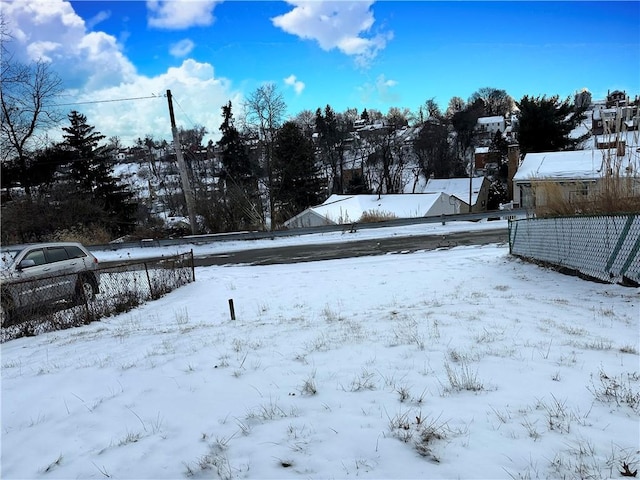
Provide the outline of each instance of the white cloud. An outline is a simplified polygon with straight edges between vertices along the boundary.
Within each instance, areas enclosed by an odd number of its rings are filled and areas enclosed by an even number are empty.
[[[89,32],[83,20],[73,10],[69,2],[61,0],[17,0],[10,3],[3,3],[3,15],[7,22],[8,29],[14,39],[7,44],[17,61],[28,63],[40,60],[51,63],[67,88],[98,88],[106,85],[130,80],[136,73],[135,67],[123,54],[120,46],[114,37],[103,32]]]
[[[301,94],[305,87],[305,86],[304,82],[298,80],[296,76],[294,75],[290,75],[290,76],[284,79],[284,83],[289,86],[293,87],[297,95]]]
[[[86,27],[89,29],[93,29],[95,26],[111,17],[111,12],[107,10],[108,11],[102,11],[98,12],[95,16],[90,19],[89,18],[86,22]]]
[[[148,20],[149,26],[161,29],[171,29],[175,30],[186,29],[195,26],[206,26],[211,25],[214,21],[213,10],[220,0],[147,0]]]
[[[74,109],[86,114],[88,122],[104,135],[120,137],[125,145],[131,145],[138,138],[150,134],[157,139],[171,140],[171,133],[167,101],[165,97],[166,90],[170,89],[174,95],[176,121],[181,127],[190,128],[196,123],[205,126],[211,133],[207,138],[216,138],[221,120],[220,108],[230,100],[235,105],[241,105],[241,94],[232,90],[229,80],[215,77],[213,65],[186,59],[182,64],[154,77],[140,75],[124,53],[116,38],[101,31],[88,31],[84,22],[73,10],[68,2],[61,0],[17,0],[3,4],[3,13],[14,39],[9,45],[17,61],[29,62],[40,59],[51,62],[51,67],[61,78],[66,92],[60,100],[61,109],[65,114]],[[47,133],[52,140],[60,140],[62,133],[61,126]],[[112,100],[151,97],[145,99],[122,101]]]
[[[362,66],[368,65],[393,37],[393,32],[388,32],[371,35],[369,33],[375,21],[373,14],[370,8],[373,4],[373,0],[349,1],[329,1],[287,0],[294,8],[289,12],[272,19],[273,24],[286,32],[304,39],[316,40],[323,50],[329,51],[336,48],[347,55],[354,56],[358,64]]]
[[[166,91],[171,90],[174,101],[175,120],[179,127],[191,128],[198,124],[206,127],[209,132],[204,143],[210,138],[215,141],[219,135],[218,129],[221,122],[221,107],[230,100],[235,107],[242,103],[241,93],[232,91],[229,80],[215,77],[214,68],[209,64],[187,59],[178,67],[172,67],[162,74],[154,77],[136,76],[131,82],[79,94],[73,98],[78,102],[95,102],[104,101],[104,103],[92,103],[72,107],[85,114],[89,123],[107,137],[119,136],[124,145],[133,145],[137,138],[143,138],[148,134],[157,139],[171,140],[171,130]],[[117,102],[113,99],[138,99]]]
[[[192,51],[195,46],[194,42],[189,39],[184,39],[180,41],[171,45],[170,50],[170,54],[175,57],[180,58],[187,56]]]
[[[37,41],[27,45],[26,51],[30,59],[38,59],[45,62],[52,62],[51,54],[55,52],[61,45],[59,43],[47,41]]]

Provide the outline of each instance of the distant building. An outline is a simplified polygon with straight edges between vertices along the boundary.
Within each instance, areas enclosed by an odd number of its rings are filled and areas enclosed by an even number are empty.
[[[483,133],[487,134],[492,137],[498,131],[505,133],[506,125],[505,118],[502,116],[491,116],[489,117],[480,117],[477,122],[476,129],[479,133]]]
[[[629,158],[625,156],[624,147],[619,149],[599,149],[571,151],[532,153],[526,154],[513,179],[513,196],[514,206],[530,209],[548,204],[549,195],[560,195],[569,203],[585,200],[587,196],[591,195],[597,192],[601,185],[602,179],[611,175],[628,176],[634,183],[635,194],[640,195],[640,179],[633,176],[634,166]],[[619,166],[619,171],[613,172],[612,166]]]
[[[625,91],[616,90],[612,92],[608,92],[606,102],[606,108],[619,107],[625,106],[629,104],[629,98]]]
[[[471,200],[472,212],[482,212],[487,211],[488,196],[490,183],[486,177],[474,177],[470,178],[429,179],[424,189],[424,193],[443,193],[460,201],[460,213],[467,213],[469,209],[470,185],[471,187]]]
[[[350,224],[360,222],[364,215],[371,217],[378,216],[382,219],[403,218],[418,218],[460,213],[461,203],[458,199],[440,192],[429,194],[349,195],[331,195],[323,204],[305,209],[304,211],[288,220],[283,224],[288,228],[298,228],[331,225]]]

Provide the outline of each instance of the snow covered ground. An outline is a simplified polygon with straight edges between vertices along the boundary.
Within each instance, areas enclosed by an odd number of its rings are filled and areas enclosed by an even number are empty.
[[[618,478],[625,465],[632,471],[639,467],[640,387],[640,290],[589,282],[510,258],[505,244],[286,265],[209,267],[196,269],[197,281],[128,313],[76,328],[2,343],[1,478],[121,478],[125,479],[198,478]],[[143,255],[138,251],[115,251],[101,255]],[[230,319],[229,300],[234,300],[236,320]],[[228,243],[207,248],[232,248]]]

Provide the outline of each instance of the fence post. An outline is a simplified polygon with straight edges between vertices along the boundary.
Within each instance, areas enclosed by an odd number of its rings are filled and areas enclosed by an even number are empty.
[[[191,249],[190,252],[191,263],[192,277],[192,281],[195,282],[195,271],[194,258],[193,249]]]
[[[144,262],[144,266],[149,287],[150,293],[151,298],[155,298],[154,297],[153,289],[149,274],[147,262]]]

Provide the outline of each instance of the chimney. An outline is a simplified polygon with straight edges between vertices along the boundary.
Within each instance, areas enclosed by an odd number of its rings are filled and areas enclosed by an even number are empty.
[[[513,200],[513,178],[518,169],[519,165],[520,155],[519,145],[513,144],[508,146],[508,152],[507,156],[508,162],[508,167],[507,192],[509,200]]]

